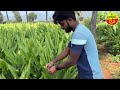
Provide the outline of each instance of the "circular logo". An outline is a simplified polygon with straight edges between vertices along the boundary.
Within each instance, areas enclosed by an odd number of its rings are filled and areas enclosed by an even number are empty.
[[[118,23],[118,15],[116,14],[117,13],[109,12],[106,18],[106,22],[110,25],[114,25]]]

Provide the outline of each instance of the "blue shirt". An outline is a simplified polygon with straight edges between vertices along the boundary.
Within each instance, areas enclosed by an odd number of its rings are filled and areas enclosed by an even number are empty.
[[[101,68],[99,61],[98,52],[96,44],[94,37],[91,32],[88,28],[81,24],[78,24],[75,30],[72,34],[71,39],[68,45],[68,46],[71,50],[73,53],[80,54],[79,61],[78,59],[77,65],[79,77],[82,79],[103,79],[103,76]]]

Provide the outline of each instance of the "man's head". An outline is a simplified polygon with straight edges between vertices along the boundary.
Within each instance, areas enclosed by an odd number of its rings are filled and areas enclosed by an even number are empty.
[[[55,24],[59,23],[62,29],[64,29],[67,33],[72,32],[70,31],[74,29],[74,22],[76,22],[75,14],[74,11],[55,11],[55,13],[53,15],[54,22]]]

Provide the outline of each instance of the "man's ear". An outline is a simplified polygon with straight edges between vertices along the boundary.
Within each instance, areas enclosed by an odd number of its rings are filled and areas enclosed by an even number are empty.
[[[73,20],[70,16],[68,19],[69,21],[73,21]]]
[[[67,21],[68,21],[68,22],[70,25],[73,20],[70,16]]]

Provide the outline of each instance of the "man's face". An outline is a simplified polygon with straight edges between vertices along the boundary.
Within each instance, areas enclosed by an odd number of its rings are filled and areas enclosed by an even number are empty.
[[[60,25],[62,29],[63,29],[67,32],[65,33],[68,33],[72,31],[72,29],[71,25],[70,25],[68,20],[63,20],[59,22]]]

